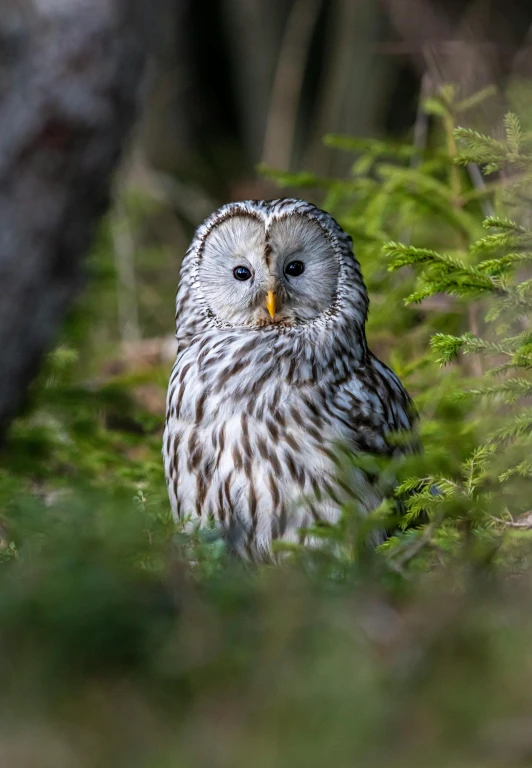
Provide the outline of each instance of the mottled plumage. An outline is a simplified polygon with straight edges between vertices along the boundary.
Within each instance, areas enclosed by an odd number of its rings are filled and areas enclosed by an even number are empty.
[[[336,480],[335,449],[340,443],[354,451],[388,455],[398,449],[388,439],[390,433],[411,429],[411,401],[395,374],[370,352],[364,335],[369,300],[358,262],[352,253],[352,241],[331,216],[303,200],[285,199],[269,201],[248,201],[226,205],[210,216],[198,230],[183,261],[177,300],[178,353],[169,384],[163,452],[170,500],[175,517],[190,516],[202,523],[218,520],[237,552],[252,557],[268,555],[273,538],[301,541],[300,529],[320,521],[333,522],[339,518],[343,492]],[[376,485],[359,470],[353,483],[362,509],[371,509],[381,501]]]

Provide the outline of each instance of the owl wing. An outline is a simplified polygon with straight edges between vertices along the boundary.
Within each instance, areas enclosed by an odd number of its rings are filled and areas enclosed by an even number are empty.
[[[383,413],[385,420],[385,425],[390,435],[403,436],[400,441],[395,440],[391,442],[392,453],[410,453],[418,451],[420,447],[417,431],[418,415],[413,402],[397,376],[392,370],[378,359],[373,357],[373,368],[376,381],[380,390]]]
[[[413,402],[394,372],[369,352],[369,358],[365,366],[354,373],[347,383],[347,389],[351,406],[349,419],[353,435],[353,441],[358,451],[373,454],[390,456],[413,453],[419,450],[419,442],[416,431],[417,415]]]
[[[396,374],[369,352],[369,359],[364,367],[353,373],[347,384],[347,391],[342,399],[344,403],[350,399],[351,407],[348,419],[352,436],[352,444],[355,451],[376,456],[391,457],[411,454],[422,450],[417,434],[417,414],[412,401]],[[382,479],[380,470],[365,467],[366,478],[376,487],[380,485]],[[396,498],[394,502],[397,514],[401,516],[405,512],[404,499]],[[390,481],[395,484],[393,478],[388,477],[382,491],[384,496],[391,495]],[[379,531],[379,542],[389,534],[385,531]]]

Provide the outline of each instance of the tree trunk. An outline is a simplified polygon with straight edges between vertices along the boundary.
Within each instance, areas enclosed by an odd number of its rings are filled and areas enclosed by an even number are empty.
[[[138,24],[120,0],[36,0],[32,3],[16,2],[0,15],[0,315],[0,440],[22,401],[26,389],[38,369],[42,354],[49,348],[65,314],[83,284],[83,263],[97,223],[109,204],[109,184],[134,116],[144,59],[144,47],[136,33]]]

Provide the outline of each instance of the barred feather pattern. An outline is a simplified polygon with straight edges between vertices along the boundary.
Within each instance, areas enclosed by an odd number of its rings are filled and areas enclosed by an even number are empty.
[[[316,543],[304,531],[318,523],[337,522],[346,493],[337,477],[338,445],[347,446],[351,451],[384,455],[407,449],[388,439],[392,432],[411,430],[414,418],[410,398],[393,372],[373,355],[366,345],[365,326],[368,308],[368,294],[349,237],[331,216],[303,200],[282,199],[269,201],[248,201],[226,205],[211,215],[197,231],[183,262],[176,304],[178,352],[169,383],[163,450],[166,479],[174,517],[203,525],[213,522],[220,525],[232,547],[241,555],[254,559],[269,558],[273,540]],[[319,226],[338,263],[337,287],[331,304],[311,320],[293,324],[233,325],[220,318],[207,302],[199,273],[206,238],[220,223],[234,216],[249,216],[264,228],[266,249],[269,229],[280,219],[306,220]],[[361,470],[357,470],[350,484],[363,511],[375,508],[382,499],[378,486]]]

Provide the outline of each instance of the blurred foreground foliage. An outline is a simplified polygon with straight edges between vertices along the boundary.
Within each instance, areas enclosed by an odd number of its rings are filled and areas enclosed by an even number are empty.
[[[213,530],[186,535],[171,522],[160,458],[161,426],[169,364],[158,356],[147,365],[111,361],[114,324],[120,325],[110,221],[94,251],[92,284],[30,394],[26,413],[14,424],[0,462],[0,765],[16,766],[307,766],[336,765],[489,767],[532,765],[532,668],[530,664],[530,543],[532,524],[530,485],[530,301],[532,136],[513,113],[506,115],[505,136],[498,140],[459,127],[460,117],[472,104],[447,86],[423,105],[432,120],[423,148],[330,136],[326,143],[356,156],[350,178],[325,180],[267,172],[282,183],[326,187],[324,204],[352,235],[372,297],[368,334],[372,348],[392,364],[414,396],[420,412],[424,453],[394,466],[381,466],[383,477],[397,476],[406,514],[395,520],[389,503],[363,521],[348,507],[339,526],[325,531],[321,550],[294,549],[275,567],[251,568],[230,558]],[[375,553],[364,545],[368,532],[386,520],[391,536]],[[158,328],[152,313],[146,327]]]

